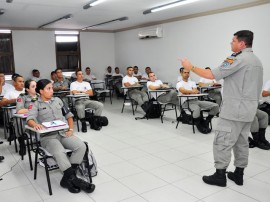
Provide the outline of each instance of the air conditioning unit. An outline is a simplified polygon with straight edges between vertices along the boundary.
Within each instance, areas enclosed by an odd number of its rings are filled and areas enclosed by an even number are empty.
[[[141,30],[138,34],[139,39],[146,39],[157,38],[161,38],[163,35],[162,31],[163,33],[162,27],[153,27],[155,28],[150,28],[143,30]]]

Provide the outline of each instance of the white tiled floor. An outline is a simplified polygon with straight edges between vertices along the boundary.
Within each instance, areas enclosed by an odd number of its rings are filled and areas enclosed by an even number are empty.
[[[5,175],[0,183],[0,202],[39,202],[44,201],[48,202],[59,201],[72,202],[76,201],[82,202],[175,202],[195,201],[200,202],[221,202],[225,201],[236,202],[270,201],[270,151],[265,151],[255,148],[250,150],[249,166],[245,171],[244,186],[238,186],[229,180],[225,188],[205,184],[201,179],[203,175],[212,174],[214,171],[212,149],[213,133],[206,135],[197,132],[193,135],[191,126],[180,124],[177,130],[173,112],[167,112],[163,125],[159,119],[145,120],[135,120],[130,107],[126,106],[124,113],[120,113],[122,101],[114,99],[111,106],[107,100],[105,104],[104,114],[109,118],[109,126],[103,127],[101,131],[95,131],[88,129],[88,133],[76,133],[79,137],[88,142],[97,160],[99,174],[92,179],[96,185],[95,193],[89,194],[82,192],[78,194],[72,194],[59,186],[62,175],[59,169],[50,173],[53,192],[53,196],[49,196],[44,170],[39,166],[37,180],[33,180],[33,171],[30,171],[28,157],[18,163],[12,170]],[[5,156],[4,162],[0,163],[0,175],[8,171],[21,157],[14,151],[14,147],[4,143],[0,148],[0,154]],[[136,116],[142,116],[142,112],[139,108]],[[267,139],[270,139],[270,132],[268,128],[267,133]],[[229,169],[233,170],[233,158]],[[216,117],[212,122],[215,129]]]

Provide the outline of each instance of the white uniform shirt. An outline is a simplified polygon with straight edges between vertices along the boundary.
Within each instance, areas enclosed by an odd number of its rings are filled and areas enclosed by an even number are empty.
[[[14,86],[5,82],[5,85],[2,86],[2,91],[1,96],[4,96],[7,92],[12,91],[16,90],[15,89]]]
[[[132,76],[133,77],[131,77],[127,75],[123,78],[122,82],[122,86],[125,87],[124,83],[128,83],[132,85],[135,85],[133,84],[138,83],[138,79],[137,78]],[[124,93],[126,94],[127,90],[128,89],[124,89]]]
[[[151,89],[149,89],[149,86],[153,86],[157,87],[163,84],[164,83],[160,80],[155,80],[154,82],[150,81],[147,82],[147,87],[149,92]],[[158,95],[159,97],[160,95],[165,93],[166,92],[161,92],[155,93],[157,92],[151,92],[151,96],[156,99],[157,99]]]
[[[197,88],[196,83],[193,81],[189,80],[186,82],[182,80],[183,81],[181,81],[176,84],[176,88],[180,93],[180,94],[182,93],[178,90],[181,88],[183,88],[187,90],[192,90],[193,88]],[[188,99],[185,97],[181,97],[181,100],[182,104]],[[189,100],[193,99],[197,99],[192,97],[190,98],[189,99]]]
[[[263,91],[270,91],[270,80],[269,80],[264,84],[263,89]],[[264,100],[270,104],[270,96],[266,97],[264,97]]]
[[[5,95],[4,93],[4,98],[9,99],[7,100],[17,99],[21,93],[25,93],[25,89],[21,90],[23,91],[18,91],[15,89],[8,91]]]
[[[76,90],[84,92],[88,90],[92,89],[89,83],[84,81],[80,82],[76,81],[74,82],[72,82],[70,86],[70,91]]]
[[[142,75],[142,79],[143,78],[149,79],[148,75],[145,73]]]
[[[142,73],[140,72],[136,73],[138,74],[133,73],[134,78],[136,76],[142,76]]]
[[[92,81],[91,80],[97,79],[95,78],[97,77],[91,74],[90,75],[84,74],[84,79]]]
[[[214,79],[212,79],[200,78],[199,82],[204,83],[214,83],[212,82],[216,83],[216,80]]]
[[[123,74],[119,73],[120,74],[114,73],[113,72],[112,77],[114,77],[119,76],[124,77]]]

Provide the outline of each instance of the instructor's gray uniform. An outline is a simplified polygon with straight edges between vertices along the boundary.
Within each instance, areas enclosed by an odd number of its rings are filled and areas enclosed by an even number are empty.
[[[263,129],[267,128],[268,124],[268,114],[265,112],[261,110],[257,109],[257,111],[253,121],[251,125],[251,127],[250,132],[253,133],[258,132],[260,128],[265,128]]]
[[[58,132],[54,132],[45,134],[40,137],[41,146],[50,152],[55,158],[58,164],[61,171],[65,171],[67,169],[71,167],[71,164],[79,164],[82,162],[86,149],[85,145],[80,139],[73,135],[67,138],[64,131],[60,131]],[[34,103],[32,108],[29,113],[26,121],[33,120],[37,123],[41,124],[44,122],[48,122],[56,120],[60,120],[66,122],[66,118],[67,119],[74,116],[70,112],[63,117],[62,112],[63,102],[59,98],[55,97],[56,98],[51,98],[51,100],[47,102],[42,101],[40,98]],[[72,154],[69,160],[65,153],[65,148],[72,150]]]
[[[263,77],[263,70],[261,62],[254,54],[251,48],[244,48],[241,52],[233,54],[224,61],[221,66],[212,70],[213,75],[216,80],[224,79],[223,92],[223,98],[221,106],[220,118],[217,126],[214,140],[213,149],[215,164],[216,169],[226,169],[230,163],[231,157],[231,149],[233,148],[235,160],[234,163],[235,167],[245,168],[248,163],[248,155],[249,149],[248,136],[250,132],[251,123],[253,120],[257,110],[260,93],[261,93]]]

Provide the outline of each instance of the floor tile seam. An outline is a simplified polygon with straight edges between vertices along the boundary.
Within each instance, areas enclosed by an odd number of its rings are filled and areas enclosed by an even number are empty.
[[[250,196],[239,191],[231,188],[233,187],[234,186],[231,186],[227,188],[230,189],[230,190],[238,193],[239,194],[243,195],[256,201],[260,202],[261,201],[257,199],[252,197],[253,196]],[[234,185],[235,188],[235,186],[239,186],[238,185]],[[243,184],[243,186],[244,186],[244,185]]]

